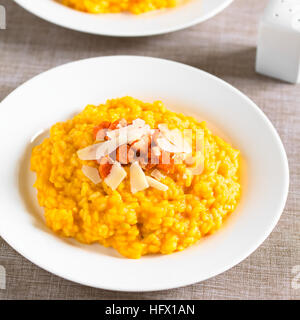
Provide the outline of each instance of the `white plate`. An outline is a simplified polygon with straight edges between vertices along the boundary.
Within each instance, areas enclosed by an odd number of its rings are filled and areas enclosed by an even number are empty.
[[[279,137],[272,125],[260,109],[242,93],[225,82],[207,73],[189,66],[165,60],[144,57],[116,56],[89,59],[67,64],[46,72],[25,83],[8,96],[0,105],[0,132],[1,146],[0,169],[1,176],[0,193],[0,234],[12,247],[35,264],[61,277],[86,285],[107,289],[127,291],[148,291],[172,288],[190,284],[212,277],[232,267],[244,259],[264,241],[276,224],[284,207],[288,191],[289,176],[287,158]],[[236,211],[228,218],[223,228],[213,235],[205,238],[197,244],[181,252],[168,255],[146,256],[137,261],[120,257],[115,250],[97,245],[84,245],[58,237],[46,228],[41,218],[43,210],[38,206],[33,185],[34,176],[29,170],[29,161],[32,145],[40,143],[45,134],[38,135],[58,121],[67,119],[83,109],[87,103],[96,104],[103,103],[109,98],[119,97],[129,95],[150,102],[160,98],[169,108],[208,120],[209,126],[217,128],[216,132],[227,138],[243,154],[242,199]]]
[[[144,36],[161,34],[183,29],[204,21],[210,18],[218,13],[228,6],[233,0],[188,0],[183,4],[175,8],[155,11],[139,15],[135,15],[127,13],[115,14],[101,14],[95,15],[77,11],[69,8],[58,3],[53,0],[15,0],[18,4],[39,17],[58,25],[75,30],[101,35],[120,36],[128,37],[135,36]]]

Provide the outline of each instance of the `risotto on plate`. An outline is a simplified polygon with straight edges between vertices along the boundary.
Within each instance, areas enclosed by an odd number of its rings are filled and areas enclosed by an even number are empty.
[[[44,208],[46,225],[60,236],[74,238],[84,244],[98,243],[115,249],[122,255],[129,258],[138,258],[147,254],[168,254],[182,250],[194,244],[201,238],[213,233],[220,228],[224,220],[236,207],[240,198],[241,188],[239,175],[240,165],[240,152],[211,132],[204,122],[199,122],[192,117],[170,111],[159,100],[152,103],[145,103],[130,97],[116,98],[98,106],[89,105],[72,119],[54,124],[50,130],[50,136],[33,149],[31,159],[31,170],[37,174],[35,185],[39,204]]]
[[[168,8],[174,7],[179,4],[180,0],[58,0],[63,4],[68,6],[74,9],[90,13],[117,13],[126,11],[134,14],[138,14],[159,9]]]

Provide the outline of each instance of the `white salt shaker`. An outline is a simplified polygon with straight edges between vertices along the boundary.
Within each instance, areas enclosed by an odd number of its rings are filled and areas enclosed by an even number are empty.
[[[265,10],[259,26],[259,33],[257,49],[256,64],[256,71],[262,74],[289,82],[294,83],[300,83],[300,0],[270,0]]]

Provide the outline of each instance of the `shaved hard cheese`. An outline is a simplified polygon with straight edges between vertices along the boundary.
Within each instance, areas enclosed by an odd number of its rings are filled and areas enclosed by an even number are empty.
[[[83,174],[95,184],[97,184],[101,182],[101,180],[98,169],[97,168],[84,165],[83,164],[82,169]]]
[[[141,127],[145,125],[145,121],[139,118],[136,119],[132,121],[134,122],[132,122],[134,126],[139,127]]]
[[[174,153],[184,152],[179,148],[167,140],[167,139],[163,137],[161,138],[157,138],[157,143],[159,147],[163,150],[167,152]]]
[[[163,124],[159,124],[158,127],[160,131],[167,140],[176,146],[178,150],[181,150],[178,152],[191,153],[192,151],[192,149],[190,145],[187,140],[187,139],[184,138],[180,130],[176,129],[170,130],[168,129],[167,125]]]
[[[158,180],[160,180],[164,178],[165,178],[165,174],[164,176],[158,169],[154,169],[151,174],[151,176]]]
[[[141,191],[148,188],[149,186],[149,184],[143,171],[138,162],[133,162],[130,168],[130,178],[131,192],[134,193]]]
[[[97,159],[96,157],[97,149],[103,144],[101,143],[96,143],[98,144],[91,145],[85,148],[81,149],[77,151],[77,156],[78,154],[79,159],[84,160],[93,160]]]
[[[107,133],[107,136],[112,139],[115,137],[123,135],[131,136],[132,135],[135,140],[139,139],[139,135],[142,133],[145,134],[149,134],[151,129],[149,125],[146,125],[144,120],[138,118],[138,119],[133,120],[132,124],[131,125],[119,127],[119,129],[113,130]],[[129,143],[131,139],[129,137]]]
[[[142,127],[137,127],[133,125],[128,125],[130,126],[123,127],[119,129],[114,130],[107,132],[107,136],[111,139],[115,139],[118,137],[127,138],[127,142],[130,143],[134,142],[135,140],[139,140],[142,136],[150,134],[151,129],[149,125],[146,125]]]
[[[127,144],[127,138],[123,136],[121,136],[116,138],[115,138],[102,143],[102,144],[99,145],[96,151],[96,156],[95,160],[98,159],[99,159],[111,153],[116,150],[119,146],[126,144]]]
[[[152,177],[146,176],[146,178],[150,186],[158,190],[162,191],[166,191],[168,190],[168,186],[160,182],[153,178]]]
[[[113,190],[117,189],[117,188],[123,180],[127,175],[126,171],[122,167],[119,162],[115,162],[113,165],[109,174],[104,180],[105,183]]]
[[[142,138],[143,136],[148,135],[150,134],[150,130],[151,130],[149,125],[145,125],[144,127],[139,128],[135,128],[128,131],[128,143],[131,143]]]

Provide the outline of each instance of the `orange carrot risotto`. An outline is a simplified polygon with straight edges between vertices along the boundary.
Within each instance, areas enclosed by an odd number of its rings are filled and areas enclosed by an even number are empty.
[[[169,111],[162,102],[146,103],[130,97],[110,100],[99,106],[89,105],[71,120],[57,123],[51,127],[50,136],[32,150],[31,167],[37,177],[35,184],[39,203],[45,210],[46,224],[57,234],[64,237],[72,237],[85,244],[97,243],[114,248],[122,255],[129,258],[139,258],[143,255],[154,253],[168,254],[185,249],[195,243],[202,237],[213,233],[220,228],[224,220],[236,207],[240,197],[241,186],[239,181],[240,153],[217,136],[213,135],[204,122],[198,122],[194,118]]]
[[[90,13],[115,13],[127,11],[136,14],[138,14],[159,9],[175,7],[177,5],[178,5],[180,0],[104,0],[58,0],[59,2],[72,8],[82,11]]]

